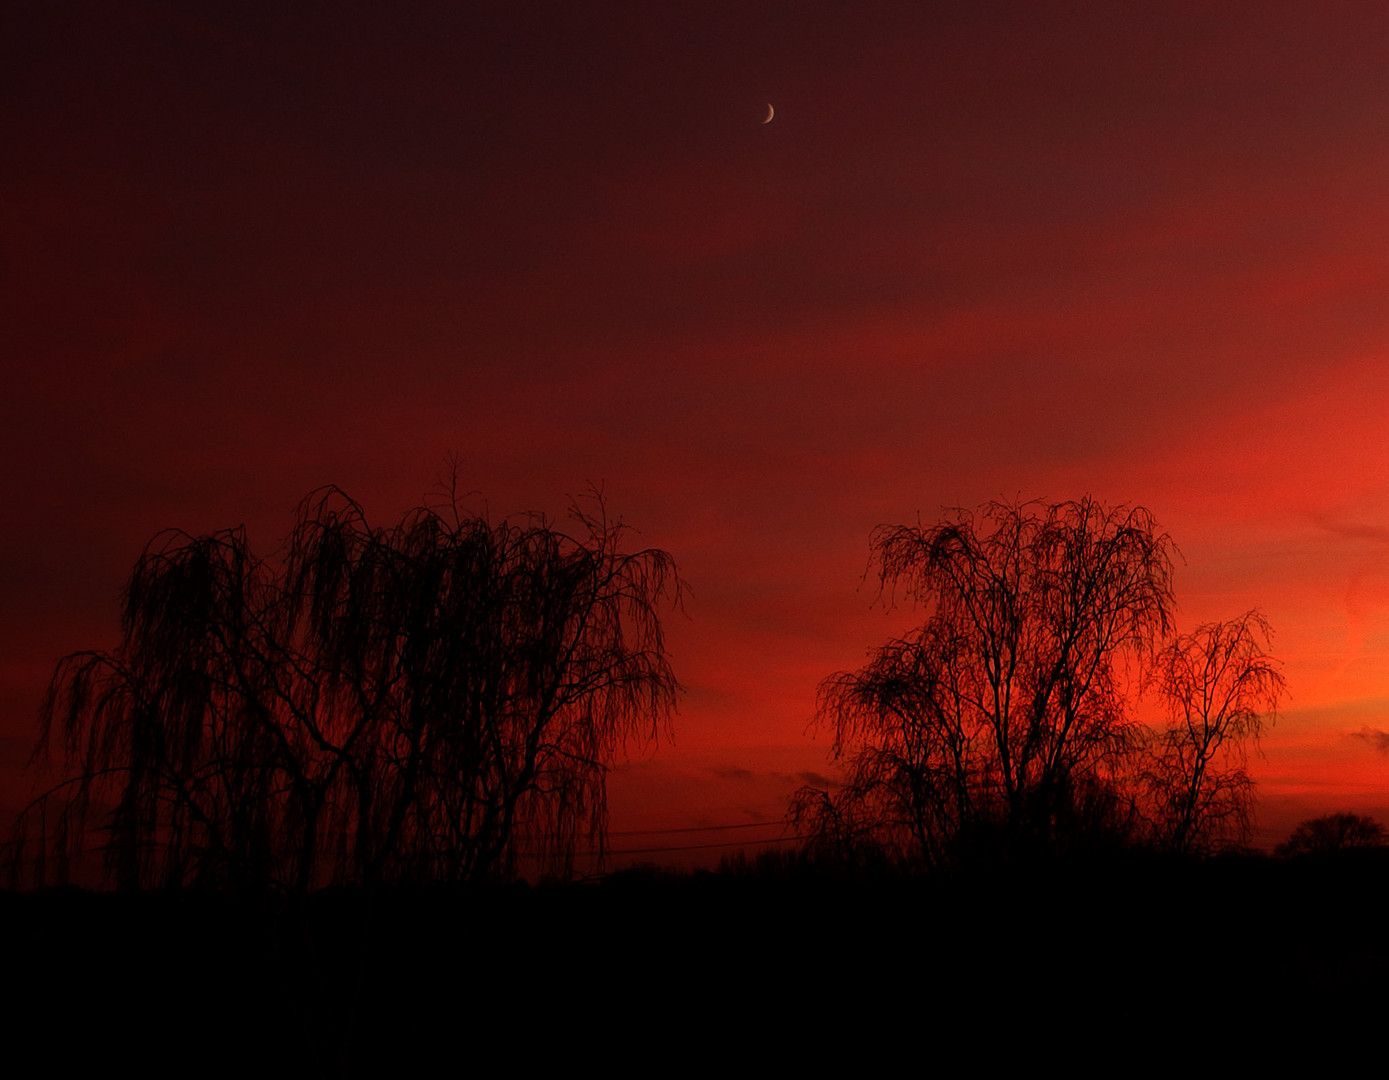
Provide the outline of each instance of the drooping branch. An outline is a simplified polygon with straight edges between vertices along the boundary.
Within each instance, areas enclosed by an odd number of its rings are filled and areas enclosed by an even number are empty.
[[[576,509],[577,536],[566,535],[542,519],[495,524],[452,507],[418,508],[392,528],[373,528],[359,505],[332,488],[307,498],[276,565],[255,559],[239,529],[202,537],[165,533],[142,554],[127,590],[121,643],[110,653],[80,653],[59,664],[41,720],[41,744],[47,749],[61,733],[61,759],[76,781],[58,788],[21,820],[15,843],[26,851],[32,824],[54,806],[65,828],[64,852],[82,843],[96,814],[112,876],[127,887],[196,882],[300,890],[326,879],[366,882],[418,878],[472,881],[513,870],[522,851],[565,873],[581,840],[600,848],[606,820],[605,775],[624,742],[653,740],[672,714],[678,691],[661,631],[660,608],[679,599],[681,584],[672,559],[664,551],[623,551],[624,526]]]

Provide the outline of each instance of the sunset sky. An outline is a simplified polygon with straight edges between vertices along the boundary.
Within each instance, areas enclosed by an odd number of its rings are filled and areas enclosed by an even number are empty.
[[[35,713],[58,656],[116,644],[119,592],[142,545],[161,528],[203,532],[244,522],[259,551],[273,551],[308,490],[337,483],[384,525],[421,501],[456,456],[476,509],[563,515],[569,496],[599,485],[640,543],[673,552],[692,593],[667,621],[676,672],[687,689],[672,740],[620,767],[609,785],[615,848],[628,849],[776,835],[776,830],[658,835],[643,830],[775,821],[806,776],[833,774],[826,735],[811,728],[817,683],[911,624],[910,609],[884,611],[864,577],[870,530],[996,499],[1095,497],[1148,506],[1182,551],[1176,583],[1181,628],[1262,608],[1291,696],[1262,747],[1258,841],[1268,847],[1311,814],[1347,809],[1389,819],[1389,11],[1381,4],[979,2],[227,4],[124,1],[11,5],[0,18],[0,248],[4,389],[0,396],[0,805],[10,813],[26,799]]]

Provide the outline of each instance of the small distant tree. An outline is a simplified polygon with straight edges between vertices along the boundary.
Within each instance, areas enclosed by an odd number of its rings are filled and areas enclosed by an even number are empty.
[[[101,836],[109,874],[123,888],[197,883],[304,890],[326,881],[438,880],[468,882],[512,872],[523,851],[566,873],[579,841],[601,848],[606,822],[605,775],[622,743],[654,739],[673,711],[678,687],[666,654],[659,616],[662,603],[678,600],[680,584],[671,556],[660,550],[624,551],[625,527],[606,518],[599,500],[592,512],[574,507],[572,536],[541,519],[496,524],[464,512],[455,500],[414,510],[393,528],[370,526],[359,504],[332,488],[308,497],[279,560],[255,558],[240,528],[203,536],[163,533],[141,555],[125,594],[121,642],[114,651],[77,653],[60,662],[41,714],[40,752],[56,754],[67,776],[22,815],[13,841],[17,866],[26,856],[39,875],[62,877],[68,858],[92,836]]]
[[[1200,626],[1194,633],[1176,637],[1158,655],[1152,679],[1169,715],[1167,727],[1155,735],[1142,779],[1145,815],[1158,845],[1178,851],[1206,850],[1223,843],[1243,843],[1250,836],[1254,786],[1247,770],[1248,749],[1256,746],[1265,726],[1274,723],[1278,704],[1286,690],[1278,662],[1264,652],[1271,634],[1266,618],[1255,610],[1233,620]]]
[[[1370,817],[1346,813],[1337,813],[1302,822],[1285,842],[1274,850],[1279,856],[1330,855],[1347,851],[1381,848],[1389,842],[1384,827]]]

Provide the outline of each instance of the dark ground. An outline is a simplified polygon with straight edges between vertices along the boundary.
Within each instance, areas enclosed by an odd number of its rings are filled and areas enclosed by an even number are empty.
[[[871,1074],[906,1050],[917,1064],[994,1060],[1085,1047],[1089,1056],[1164,1054],[1174,1041],[1215,1038],[1230,1052],[1285,1035],[1381,1024],[1389,998],[1389,931],[1381,912],[1389,871],[1385,859],[1277,860],[1251,857],[1192,862],[1134,857],[983,872],[948,880],[838,879],[782,867],[780,872],[674,875],[628,871],[598,884],[482,890],[324,891],[299,904],[211,895],[117,895],[68,890],[0,894],[6,954],[8,1045],[66,1072],[81,1062],[103,1069],[135,1066],[143,1075],[427,1075],[598,1066],[627,1072],[681,1062],[843,1065]]]

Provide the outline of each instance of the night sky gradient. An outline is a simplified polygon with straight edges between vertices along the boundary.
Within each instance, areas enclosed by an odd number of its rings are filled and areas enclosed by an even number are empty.
[[[387,525],[433,490],[454,454],[476,510],[564,514],[569,496],[599,485],[640,544],[672,551],[692,592],[667,626],[685,696],[672,741],[621,766],[609,784],[615,832],[777,820],[805,778],[833,773],[826,734],[810,728],[818,682],[911,624],[910,609],[885,610],[865,574],[870,530],[996,499],[1095,497],[1148,506],[1181,549],[1179,627],[1263,609],[1292,695],[1255,763],[1264,847],[1316,812],[1389,813],[1389,17],[1383,4],[845,3],[124,3],[10,4],[0,16],[0,338],[6,375],[0,409],[0,807],[6,820],[28,798],[35,713],[59,655],[116,645],[119,593],[143,544],[167,526],[200,533],[244,522],[258,551],[271,554],[307,491],[337,483]],[[710,834],[614,837],[614,847],[706,842]]]

